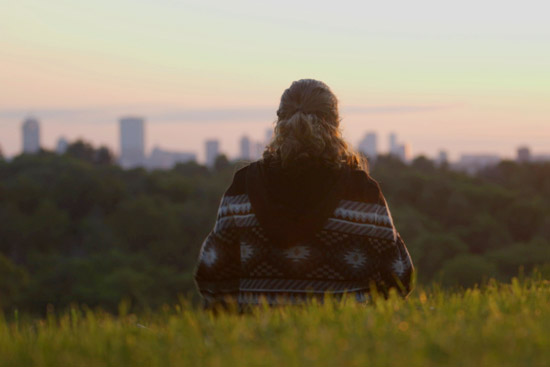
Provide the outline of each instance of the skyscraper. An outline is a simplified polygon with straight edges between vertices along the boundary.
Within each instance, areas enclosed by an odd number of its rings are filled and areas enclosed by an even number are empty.
[[[23,153],[37,153],[40,149],[40,129],[39,122],[36,118],[30,117],[25,119],[22,126],[23,140]]]
[[[523,163],[531,161],[531,152],[529,148],[530,147],[523,146],[517,149],[517,161],[521,163]]]
[[[359,151],[366,155],[368,159],[376,159],[377,155],[378,155],[377,140],[377,134],[373,132],[368,132],[363,139],[359,144]]]
[[[409,161],[410,157],[410,148],[409,144],[405,143],[401,144],[398,144],[396,148],[394,153],[402,162],[406,163]]]
[[[56,151],[58,154],[63,154],[65,153],[67,149],[69,144],[67,140],[63,137],[60,137],[58,140],[57,144]]]
[[[206,165],[209,167],[213,167],[216,159],[219,154],[219,141],[217,140],[208,140],[205,142],[206,156]]]
[[[131,168],[144,165],[145,161],[145,143],[144,120],[143,118],[135,117],[124,117],[119,120],[120,128],[120,165],[124,168]]]
[[[399,147],[397,143],[397,135],[394,133],[390,133],[389,138],[389,153],[395,155],[399,154],[398,153]]]
[[[240,158],[244,160],[250,160],[251,158],[251,144],[250,140],[247,136],[243,136],[240,141]]]
[[[447,151],[443,150],[440,150],[436,159],[436,163],[439,165],[449,164],[448,154]]]

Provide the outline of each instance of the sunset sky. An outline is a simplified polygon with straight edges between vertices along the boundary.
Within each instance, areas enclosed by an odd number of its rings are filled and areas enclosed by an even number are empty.
[[[381,2],[335,1],[322,3],[311,1],[263,1],[75,0],[0,0],[0,145],[5,155],[17,154],[21,148],[20,123],[30,113],[41,119],[43,146],[53,148],[60,134],[72,139],[80,137],[118,149],[117,118],[123,115],[143,115],[147,121],[147,146],[198,152],[201,158],[205,138],[220,138],[223,150],[233,156],[237,153],[237,140],[244,134],[260,140],[273,122],[280,95],[293,80],[310,77],[325,81],[338,96],[342,107],[342,125],[346,138],[355,145],[368,130],[380,133],[382,151],[387,149],[386,135],[397,131],[400,140],[410,143],[413,153],[433,155],[440,149],[447,149],[455,159],[461,153],[496,153],[512,157],[518,145],[527,144],[537,153],[550,153],[550,4],[546,1],[389,1]]]

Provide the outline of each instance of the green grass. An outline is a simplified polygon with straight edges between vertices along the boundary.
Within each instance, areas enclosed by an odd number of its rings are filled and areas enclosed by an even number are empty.
[[[529,279],[521,281],[515,279],[509,284],[492,283],[482,289],[470,289],[453,292],[438,290],[416,290],[406,301],[393,296],[388,300],[378,300],[367,306],[359,306],[353,303],[316,305],[305,307],[268,309],[264,307],[246,315],[224,313],[216,316],[184,304],[143,316],[123,313],[118,317],[97,311],[73,309],[58,317],[50,313],[46,319],[26,319],[10,314],[0,319],[0,366],[254,366],[258,365],[291,366],[308,365],[327,366],[547,366],[550,362],[550,281]]]

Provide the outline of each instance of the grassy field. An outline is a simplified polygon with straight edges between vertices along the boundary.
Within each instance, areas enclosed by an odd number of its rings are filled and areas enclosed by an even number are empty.
[[[117,317],[98,311],[73,309],[57,317],[51,313],[44,319],[26,319],[14,313],[0,318],[0,366],[264,366],[299,366],[303,365],[330,366],[550,366],[550,282],[542,279],[515,280],[508,284],[492,283],[486,287],[453,292],[417,289],[407,301],[392,296],[388,301],[378,300],[367,306],[359,306],[353,303],[316,305],[300,308],[259,309],[248,315],[227,313],[215,316],[184,304],[167,308],[158,313],[140,316],[125,313],[124,306]]]

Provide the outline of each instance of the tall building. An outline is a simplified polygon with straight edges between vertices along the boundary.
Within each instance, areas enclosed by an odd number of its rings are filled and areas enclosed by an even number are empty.
[[[219,141],[217,140],[208,140],[205,142],[206,158],[206,166],[211,167],[215,166],[214,165],[215,161],[219,154]]]
[[[123,168],[131,168],[145,165],[145,133],[144,128],[145,126],[144,119],[139,117],[124,117],[119,120],[120,130],[120,156],[119,160],[120,164]]]
[[[523,163],[531,161],[531,153],[529,147],[524,146],[517,149],[517,161]]]
[[[25,119],[22,126],[23,140],[23,153],[37,153],[40,149],[40,127],[39,122],[36,118],[30,117]]]
[[[389,138],[389,153],[392,154],[397,155],[397,152],[399,148],[397,142],[397,135],[394,133],[390,133]]]
[[[58,140],[57,144],[56,151],[58,154],[64,154],[67,150],[69,144],[66,138],[62,137],[61,136]]]
[[[373,132],[368,132],[363,139],[359,144],[359,151],[366,155],[368,159],[376,159],[377,155],[378,155],[377,138],[377,134]]]
[[[240,158],[244,160],[251,160],[251,144],[250,140],[247,136],[243,136],[240,141]]]
[[[410,158],[410,148],[409,144],[405,143],[403,144],[398,144],[394,152],[395,156],[399,158],[402,162],[408,162]]]
[[[448,155],[447,151],[443,150],[440,150],[436,159],[436,163],[439,165],[448,164],[449,162]]]
[[[406,163],[410,160],[410,145],[406,143],[400,144],[397,139],[397,135],[394,133],[389,134],[389,154],[394,156],[398,158],[402,161]]]

